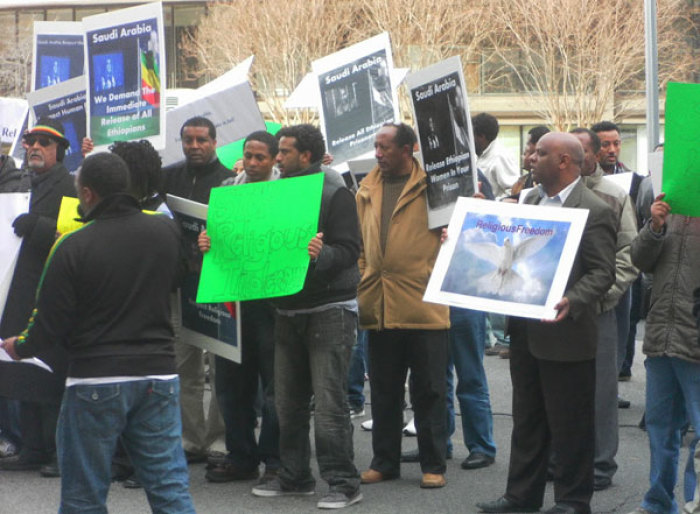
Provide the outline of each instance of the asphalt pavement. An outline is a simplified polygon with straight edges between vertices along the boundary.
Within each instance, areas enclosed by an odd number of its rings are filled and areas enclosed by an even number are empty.
[[[436,490],[419,489],[421,474],[418,464],[402,464],[401,479],[362,487],[363,501],[348,508],[351,513],[477,513],[476,503],[498,498],[504,491],[508,466],[510,433],[512,428],[511,387],[507,360],[491,355],[485,359],[494,416],[494,434],[498,449],[495,464],[487,468],[467,471],[460,469],[460,462],[469,454],[463,444],[459,417],[457,421],[458,429],[454,437],[455,455],[448,463],[447,486]],[[642,355],[638,350],[631,381],[620,383],[620,395],[631,402],[631,407],[620,411],[620,445],[617,459],[619,468],[609,489],[595,493],[592,503],[593,512],[626,514],[638,506],[648,485],[649,455],[647,434],[637,426],[644,410],[645,378]],[[256,498],[250,492],[254,481],[218,484],[206,482],[204,464],[190,465],[190,488],[197,512],[205,514],[230,513],[297,513],[318,512],[315,504],[328,487],[318,476],[317,466],[312,462],[317,479],[317,495],[309,497]],[[60,494],[60,479],[41,478],[37,472],[4,472],[0,473],[0,514],[29,513],[36,514],[57,512]],[[133,514],[150,512],[144,491],[123,488],[120,483],[112,483],[107,504],[110,512]],[[360,429],[360,423],[372,415],[368,404],[365,417],[354,420],[355,463],[360,471],[367,469],[371,459],[371,433]],[[553,491],[550,483],[547,488],[543,510],[553,506]],[[416,448],[416,438],[404,437],[403,450]],[[684,466],[689,451],[683,447],[679,467]],[[682,501],[682,487],[676,486],[677,500]]]

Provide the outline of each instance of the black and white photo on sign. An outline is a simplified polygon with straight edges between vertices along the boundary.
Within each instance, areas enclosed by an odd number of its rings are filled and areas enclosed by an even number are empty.
[[[334,156],[334,166],[343,164],[354,158],[370,154],[373,149],[374,134],[384,123],[393,121],[397,118],[396,97],[392,82],[393,61],[387,33],[372,38],[315,61],[313,67],[319,90],[321,127],[326,139],[327,152]]]
[[[433,228],[445,225],[448,221],[457,198],[461,196],[472,196],[477,189],[477,179],[472,171],[476,170],[470,119],[460,58],[456,57],[446,60],[409,75],[406,80],[410,93],[423,164],[427,177],[428,187],[427,191],[429,220],[429,227]]]

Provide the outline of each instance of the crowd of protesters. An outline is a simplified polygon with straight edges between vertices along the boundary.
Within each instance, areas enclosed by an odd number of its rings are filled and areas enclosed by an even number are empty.
[[[46,477],[61,477],[61,512],[103,511],[112,479],[143,488],[155,512],[195,512],[188,488],[188,463],[207,462],[206,478],[212,482],[251,481],[253,495],[263,498],[316,494],[316,480],[311,471],[311,422],[320,477],[328,484],[316,505],[324,509],[344,508],[363,500],[362,487],[401,478],[401,462],[418,461],[422,474],[420,487],[433,490],[447,486],[446,459],[451,458],[457,396],[468,455],[460,467],[469,471],[493,465],[496,455],[489,392],[483,362],[490,323],[486,313],[424,302],[423,295],[447,231],[428,228],[427,175],[415,154],[418,145],[414,129],[402,123],[385,123],[374,136],[376,165],[357,186],[332,169],[322,133],[313,125],[288,126],[273,136],[261,130],[246,136],[240,168],[231,172],[217,159],[216,127],[205,117],[194,117],[180,128],[184,162],[165,169],[149,142],[115,142],[106,153],[93,153],[90,139],[83,141],[84,163],[73,177],[62,164],[69,143],[61,123],[43,118],[22,136],[26,157],[19,167],[3,155],[0,170],[0,192],[31,192],[29,208],[11,223],[21,244],[0,324],[3,349],[15,360],[38,356],[52,371],[28,364],[0,360],[0,471],[38,470]],[[503,496],[475,505],[482,512],[539,512],[548,478],[554,482],[554,504],[547,513],[590,513],[591,495],[612,485],[618,448],[617,381],[629,377],[637,320],[646,315],[644,346],[647,372],[646,426],[651,449],[650,486],[635,513],[679,513],[674,497],[681,429],[700,426],[700,266],[700,224],[697,219],[673,213],[662,192],[654,196],[648,179],[634,178],[629,192],[604,176],[630,171],[620,162],[621,130],[610,121],[560,134],[542,126],[530,130],[520,171],[498,142],[497,118],[483,112],[472,120],[480,188],[473,196],[486,200],[588,210],[588,216],[567,284],[552,321],[507,317],[504,331],[513,389],[513,424],[507,481]],[[212,189],[323,174],[318,231],[308,242],[309,265],[303,287],[296,295],[242,302],[242,362],[205,353],[183,336],[178,291],[187,266],[181,234],[167,203],[167,193],[207,205]],[[364,415],[364,373],[369,373],[372,410],[372,460],[367,469],[359,471],[354,462],[352,417]],[[82,228],[57,235],[57,217],[63,197],[78,197]],[[407,379],[418,444],[417,453],[400,453]],[[685,512],[699,513],[696,474],[686,473]],[[210,251],[213,243],[205,229],[197,240],[201,254]],[[205,413],[204,388],[208,374],[213,397]],[[223,436],[226,453],[211,452],[210,446]]]

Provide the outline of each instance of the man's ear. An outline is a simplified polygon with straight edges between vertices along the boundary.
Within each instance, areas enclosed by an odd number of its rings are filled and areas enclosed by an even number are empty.
[[[311,151],[307,150],[307,151],[302,152],[299,154],[299,158],[301,163],[304,168],[308,167],[311,163]]]

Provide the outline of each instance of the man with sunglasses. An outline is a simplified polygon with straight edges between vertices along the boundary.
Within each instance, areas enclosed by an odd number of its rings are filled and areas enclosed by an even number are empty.
[[[0,338],[4,339],[21,332],[26,327],[35,303],[35,295],[45,261],[56,238],[57,217],[63,196],[76,197],[73,179],[62,162],[69,145],[62,123],[43,117],[33,128],[24,134],[23,141],[26,152],[27,174],[22,178],[23,189],[27,183],[31,193],[28,213],[21,213],[12,223],[15,234],[23,239],[0,325]],[[23,470],[43,468],[42,473],[55,476],[57,469],[49,464],[55,461],[55,443],[54,438],[57,416],[63,390],[66,360],[64,351],[58,346],[39,356],[54,369],[54,373],[32,370],[33,379],[12,379],[13,374],[1,373],[2,393],[12,398],[22,400],[20,410],[20,427],[22,438],[22,448],[19,454],[0,460],[0,470]]]

